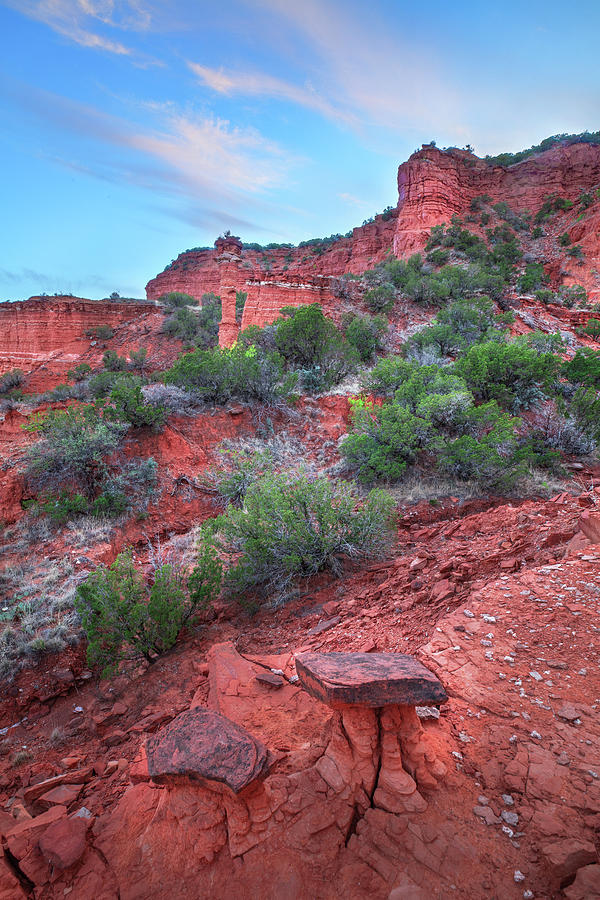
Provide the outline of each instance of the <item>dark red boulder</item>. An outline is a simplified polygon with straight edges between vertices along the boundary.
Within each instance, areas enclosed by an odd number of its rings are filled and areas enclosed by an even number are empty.
[[[185,778],[195,781],[214,781],[227,784],[236,794],[264,772],[267,766],[267,751],[263,744],[242,727],[216,712],[200,707],[195,707],[177,716],[165,727],[148,739],[146,746],[149,777],[155,782],[162,783]]]

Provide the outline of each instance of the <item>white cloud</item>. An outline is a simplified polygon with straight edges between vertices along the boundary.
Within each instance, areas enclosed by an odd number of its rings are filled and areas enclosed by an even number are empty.
[[[453,130],[463,114],[461,96],[453,88],[447,72],[431,47],[417,44],[414,35],[402,32],[379,14],[372,4],[359,6],[342,0],[303,0],[302,4],[291,3],[287,0],[245,0],[250,6],[280,20],[280,27],[287,28],[304,42],[306,65],[314,68],[314,81],[321,85],[327,103],[345,116],[361,122],[365,130],[372,126],[382,127],[406,133],[407,129],[435,128],[436,133]]]
[[[315,90],[310,84],[300,86],[264,73],[250,72],[236,72],[213,69],[194,62],[188,62],[189,67],[203,84],[217,92],[226,95],[241,94],[247,96],[267,96],[271,98],[287,100],[318,111],[330,118],[351,122],[356,121],[353,115],[338,108]]]
[[[98,27],[125,30],[144,30],[149,27],[151,17],[149,12],[139,0],[58,0],[5,0],[5,4],[32,19],[43,23],[64,37],[84,47],[103,50],[118,55],[132,55],[134,51],[120,41],[98,32]]]

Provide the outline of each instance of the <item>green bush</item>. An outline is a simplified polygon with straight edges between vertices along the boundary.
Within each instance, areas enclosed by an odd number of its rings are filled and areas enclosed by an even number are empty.
[[[40,436],[41,440],[32,445],[25,453],[28,461],[27,478],[37,491],[77,487],[89,500],[93,499],[101,482],[108,470],[105,458],[116,450],[126,429],[125,425],[107,420],[96,405],[67,407],[63,410],[50,410],[33,416],[24,429]]]
[[[126,371],[128,367],[126,358],[118,355],[118,354],[115,350],[109,349],[103,355],[103,365],[105,370],[111,372],[122,372]]]
[[[72,380],[78,382],[82,381],[90,375],[92,371],[92,369],[90,365],[84,362],[79,364],[72,369],[67,371],[67,377]]]
[[[559,295],[560,302],[567,308],[584,307],[587,305],[587,293],[585,289],[582,285],[575,284],[567,287],[564,286],[560,288]]]
[[[558,240],[559,244],[564,247],[568,247],[571,243],[571,239],[568,233],[569,232],[565,232],[561,234]]]
[[[388,356],[380,359],[370,372],[365,376],[364,385],[366,390],[382,397],[390,397],[414,371],[415,364],[399,356]]]
[[[141,348],[136,351],[132,350],[129,354],[129,359],[131,367],[143,374],[146,366],[147,356],[148,353],[147,348]]]
[[[229,507],[226,514],[215,521],[223,547],[235,561],[228,573],[227,579],[230,586],[240,592],[258,588],[263,594],[273,592],[281,597],[299,577],[307,577],[325,569],[340,573],[344,558],[363,559],[382,554],[390,546],[394,516],[392,498],[382,491],[373,491],[362,502],[353,484],[344,481],[334,482],[323,476],[313,478],[303,473],[292,475],[286,471],[276,474],[267,474],[255,481],[247,491],[242,508]]]
[[[454,363],[454,371],[464,379],[476,398],[483,401],[495,400],[513,411],[528,407],[548,393],[557,378],[561,363],[560,358],[550,353],[539,353],[524,342],[516,340],[509,343],[490,341],[474,345]]]
[[[212,293],[206,293],[202,296],[200,308],[191,309],[187,306],[181,306],[175,309],[173,313],[165,322],[163,326],[163,332],[182,341],[187,349],[197,348],[206,349],[216,346],[218,342],[219,325],[222,313],[221,301],[219,297]]]
[[[293,399],[293,392],[297,379],[294,375],[285,376],[283,358],[276,352],[266,352],[261,348],[238,341],[232,348],[216,348],[209,350],[197,350],[180,357],[170,369],[163,373],[163,381],[193,391],[202,400],[219,404],[225,403],[232,399],[244,401],[256,401],[273,405],[282,402],[288,402]]]
[[[197,300],[189,294],[177,291],[171,291],[160,296],[157,303],[159,303],[172,308],[180,308],[188,306],[193,306],[197,305]]]
[[[24,382],[24,373],[19,369],[15,368],[6,372],[0,376],[0,395],[5,394],[19,387]]]
[[[360,360],[358,352],[342,335],[331,320],[324,316],[320,305],[313,304],[306,306],[285,308],[281,310],[285,317],[277,319],[273,326],[275,346],[290,368],[297,368],[305,390],[316,392],[328,389],[356,368]]]
[[[600,352],[584,347],[577,350],[573,358],[562,365],[562,374],[566,378],[573,384],[586,386],[600,386]]]
[[[522,293],[527,294],[539,289],[542,285],[546,283],[547,279],[545,275],[543,264],[539,263],[528,263],[523,274],[519,278],[517,282],[517,290]]]
[[[388,329],[387,321],[381,316],[360,316],[351,314],[349,317],[345,317],[342,324],[345,329],[345,336],[347,341],[358,353],[362,362],[369,362],[383,346],[383,341]]]
[[[118,379],[110,394],[116,419],[118,421],[129,423],[135,428],[148,427],[158,430],[165,424],[167,413],[164,407],[146,403],[139,383],[131,377],[123,377]]]
[[[596,340],[600,340],[600,319],[590,318],[587,323],[582,329],[582,333]]]
[[[99,325],[86,330],[84,335],[95,340],[103,341],[108,340],[114,336],[114,332],[111,326],[107,325]]]
[[[397,292],[393,284],[388,282],[370,289],[365,292],[364,299],[370,309],[376,313],[386,312],[390,311],[396,298]]]
[[[154,568],[151,585],[147,585],[142,574],[136,567],[129,551],[120,554],[109,568],[102,566],[90,575],[77,589],[75,605],[88,640],[88,661],[91,666],[99,666],[104,676],[114,673],[123,659],[140,657],[151,663],[174,646],[180,632],[196,614],[210,605],[218,596],[221,584],[222,568],[213,546],[204,540],[197,565],[187,580],[182,571],[169,563]]]
[[[358,401],[353,404],[352,417],[352,430],[344,439],[340,447],[340,451],[348,469],[354,473],[362,483],[369,484],[377,480],[396,481],[402,477],[408,465],[414,462],[429,436],[431,425],[429,421],[416,415],[398,403],[388,403],[378,406],[368,402]]]

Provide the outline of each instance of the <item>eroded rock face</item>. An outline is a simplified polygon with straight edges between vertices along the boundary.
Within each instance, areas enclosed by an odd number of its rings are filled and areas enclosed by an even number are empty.
[[[585,144],[575,144],[567,147],[559,146],[509,167],[492,166],[472,154],[462,150],[442,151],[434,147],[427,147],[411,156],[398,170],[398,214],[393,246],[394,254],[401,257],[422,249],[432,226],[449,221],[453,215],[467,211],[473,198],[488,194],[494,202],[503,201],[516,211],[536,213],[546,197],[554,193],[573,200],[600,182],[600,153],[597,147]]]
[[[371,707],[382,707],[389,704],[418,705],[438,704],[447,701],[447,695],[439,679],[415,658],[404,654],[372,653],[334,653],[303,653],[296,658],[296,667],[302,684],[311,694],[334,708],[341,705],[359,704]]]
[[[155,735],[148,739],[146,748],[149,776],[155,783],[166,783],[182,778],[192,781],[213,781],[224,784],[237,794],[251,782],[262,775],[267,766],[267,752],[263,744],[238,725],[215,712],[197,707],[179,715]]]

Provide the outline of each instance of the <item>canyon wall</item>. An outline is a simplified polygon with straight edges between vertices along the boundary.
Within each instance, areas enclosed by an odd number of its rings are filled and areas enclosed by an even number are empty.
[[[443,150],[426,145],[398,168],[398,204],[396,209],[353,231],[351,236],[328,245],[263,250],[242,249],[235,273],[235,289],[248,294],[242,327],[252,324],[263,325],[274,320],[282,306],[318,302],[334,317],[339,303],[326,279],[348,273],[359,274],[385,258],[392,251],[400,259],[423,249],[432,226],[449,221],[453,215],[469,214],[472,199],[487,194],[495,202],[504,201],[516,212],[536,213],[550,193],[575,201],[583,191],[589,192],[600,187],[600,147],[588,144],[574,144],[569,146],[560,145],[508,167],[494,166],[464,150]],[[147,298],[154,300],[169,291],[183,291],[199,299],[206,292],[220,293],[223,280],[216,249],[185,251],[146,285]],[[594,206],[581,222],[575,214],[559,217],[553,222],[562,230],[568,230],[573,242],[581,243],[586,261],[557,267],[556,283],[581,283],[593,294],[600,292],[596,270],[600,269],[599,212]]]
[[[351,236],[330,244],[259,251],[244,248],[233,272],[231,262],[227,263],[226,283],[248,294],[242,327],[254,324],[263,325],[274,320],[282,306],[319,302],[332,314],[336,303],[328,281],[330,277],[348,273],[359,274],[382,260],[391,252],[395,226],[395,211],[377,216],[374,221],[354,229]],[[223,284],[223,266],[219,264],[219,249],[185,251],[146,285],[147,298],[154,301],[169,291],[183,291],[198,299],[208,292],[220,294]]]
[[[14,367],[26,370],[51,360],[54,355],[60,355],[62,359],[76,361],[90,346],[90,338],[85,336],[85,331],[98,326],[105,325],[115,328],[157,308],[151,303],[99,302],[73,297],[32,297],[28,301],[0,303],[0,373]]]
[[[449,221],[454,214],[461,215],[468,211],[473,198],[488,194],[494,202],[504,201],[515,211],[536,213],[547,196],[554,194],[574,200],[583,192],[600,186],[600,147],[587,144],[575,144],[570,146],[558,145],[547,151],[508,167],[493,166],[464,150],[443,151],[430,145],[414,154],[398,170],[398,214],[393,244],[394,254],[400,257],[422,249],[432,226]]]

